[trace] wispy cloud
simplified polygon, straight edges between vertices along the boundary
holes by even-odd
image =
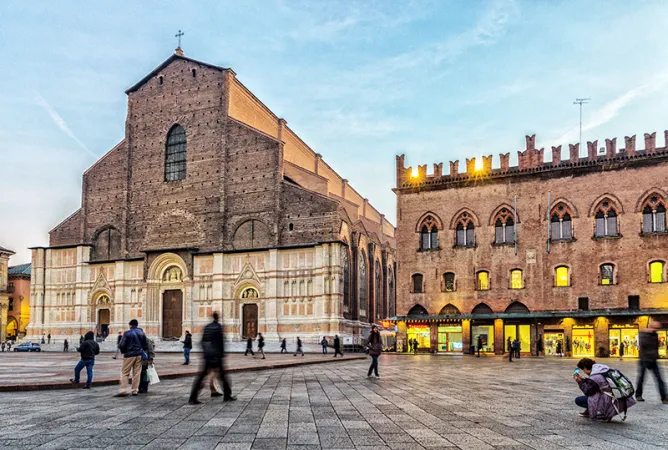
[[[42,107],[59,129],[65,134],[73,140],[84,150],[93,157],[97,158],[98,156],[93,152],[74,134],[65,121],[55,110],[39,93],[35,92],[35,98],[38,105]]]

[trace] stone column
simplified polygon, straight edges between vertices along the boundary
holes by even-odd
[[[594,353],[595,357],[599,357],[599,347],[603,347],[606,352],[609,350],[609,319],[605,317],[598,317],[594,323]]]
[[[494,322],[495,341],[494,346],[494,350],[496,355],[503,355],[504,351],[505,344],[504,339],[504,321],[501,319],[495,319]]]
[[[271,249],[269,252],[269,267],[264,268],[267,274],[276,274],[274,277],[268,276],[265,284],[265,297],[267,298],[264,310],[265,314],[264,320],[265,326],[265,340],[279,342],[278,326],[279,322],[278,315],[278,303],[277,298],[279,290],[279,283],[283,283],[283,278],[278,276],[279,270],[278,249]]]
[[[465,354],[471,344],[471,338],[472,340],[471,331],[472,331],[471,326],[471,319],[462,319],[462,350]]]
[[[434,353],[438,351],[438,323],[434,322],[433,322],[431,323],[430,324],[430,350],[433,354]]]
[[[0,300],[0,342],[4,342],[6,339],[6,328],[8,320],[8,297],[2,297]]]
[[[398,321],[397,324],[397,332],[396,336],[397,342],[397,351],[399,352],[404,351],[408,351],[407,340],[407,326],[405,321]]]

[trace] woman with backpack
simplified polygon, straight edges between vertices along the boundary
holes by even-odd
[[[369,354],[372,358],[372,361],[368,371],[367,378],[371,378],[373,371],[376,378],[379,379],[378,364],[378,358],[382,352],[382,342],[380,334],[378,329],[376,325],[373,325],[370,333],[366,341],[366,345],[368,349]]]
[[[618,371],[601,364],[597,364],[593,359],[583,358],[578,363],[573,377],[584,395],[575,398],[575,403],[586,410],[579,415],[594,420],[610,421],[617,415],[623,414],[623,420],[626,416],[626,410],[637,402],[633,397],[633,388],[629,380]],[[626,393],[623,384],[628,385]],[[622,381],[619,384],[616,380]]]

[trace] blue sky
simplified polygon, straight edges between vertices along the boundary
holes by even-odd
[[[638,135],[638,148],[643,148],[643,133],[657,131],[657,145],[663,146],[663,130],[668,127],[668,47],[665,36],[668,2],[634,1],[577,2],[567,1],[372,1],[309,1],[91,2],[5,1],[0,4],[0,119],[0,166],[2,170],[0,244],[18,251],[11,264],[30,261],[28,247],[48,244],[48,231],[80,206],[81,172],[123,138],[126,103],[125,90],[174,52],[176,30],[184,30],[183,46],[186,56],[232,68],[244,83],[376,207],[394,222],[396,201],[393,193],[395,154],[406,153],[408,165],[437,163],[474,156],[511,152],[513,162],[524,145],[524,134],[536,134],[539,148],[578,142],[578,109],[572,103],[577,96],[594,99],[585,108],[583,141],[616,137],[622,148],[624,135]]]

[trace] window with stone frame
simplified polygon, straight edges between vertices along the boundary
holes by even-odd
[[[432,215],[427,215],[422,221],[419,227],[420,231],[420,250],[434,250],[439,248],[438,226],[436,221]]]
[[[458,247],[475,247],[475,233],[473,219],[468,212],[464,212],[458,217],[455,231],[456,229],[456,236],[455,245]]]
[[[359,307],[360,311],[365,311],[367,306],[367,275],[367,264],[366,257],[364,252],[359,252]]]
[[[442,277],[443,281],[442,290],[444,292],[452,292],[456,291],[456,284],[455,273],[453,272],[445,272]]]
[[[172,127],[168,133],[166,145],[165,158],[164,181],[176,181],[186,179],[187,138],[184,128],[177,124]]]
[[[600,266],[600,285],[614,285],[614,272],[615,266],[609,263],[605,263]]]
[[[666,232],[666,204],[663,198],[658,195],[654,194],[647,198],[643,204],[642,213],[642,233],[661,233]]]
[[[422,293],[424,292],[423,283],[424,278],[423,275],[418,273],[419,274],[413,274],[411,277],[412,283],[412,293]]]
[[[573,229],[572,220],[573,214],[569,207],[561,201],[553,207],[551,211],[551,216],[550,239],[553,240],[558,240],[567,241],[573,239]]]
[[[523,271],[520,269],[513,269],[510,273],[510,288],[513,289],[522,289],[524,288],[523,281]]]
[[[608,199],[604,199],[596,209],[595,218],[594,236],[599,238],[606,237],[613,237],[619,235],[618,229],[617,210],[612,201]]]
[[[489,290],[490,288],[489,273],[488,271],[479,271],[476,275],[476,290],[483,291]]]
[[[665,261],[652,261],[649,265],[649,283],[663,283],[665,280]]]
[[[495,244],[499,245],[504,244],[514,244],[516,238],[515,235],[515,225],[513,213],[507,208],[502,208],[496,215],[494,220],[495,226]]]
[[[566,287],[570,286],[570,269],[566,266],[559,266],[555,268],[554,279],[554,286],[559,287]]]

